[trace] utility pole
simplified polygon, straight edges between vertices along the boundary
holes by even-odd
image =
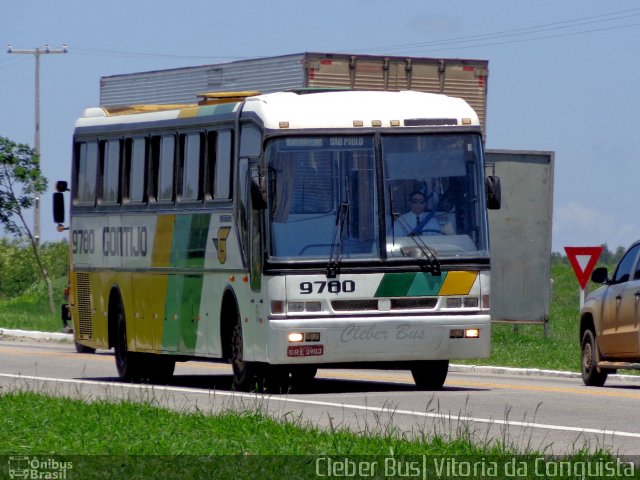
[[[19,50],[13,49],[11,45],[7,45],[7,53],[12,54],[24,54],[33,55],[35,59],[35,134],[34,149],[36,154],[40,156],[40,56],[44,54],[62,54],[67,53],[67,46],[63,44],[62,49],[56,50],[52,49],[47,45],[43,48],[37,48],[30,50],[21,49]],[[36,243],[39,245],[40,239],[40,195],[36,192],[34,200],[34,235]]]

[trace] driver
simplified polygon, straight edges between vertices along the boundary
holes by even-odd
[[[436,235],[443,234],[441,227],[433,212],[425,211],[426,207],[426,196],[420,191],[415,191],[409,196],[410,204],[410,211],[400,216],[399,220],[400,228],[405,235],[407,233],[415,235]],[[396,235],[399,229],[396,227]],[[403,231],[409,229],[409,233]]]

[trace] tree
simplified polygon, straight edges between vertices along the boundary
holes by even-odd
[[[40,169],[40,161],[39,157],[32,148],[25,144],[18,144],[5,137],[0,137],[0,222],[8,233],[20,239],[27,238],[31,246],[41,275],[47,285],[50,311],[55,314],[52,284],[41,257],[38,241],[34,236],[25,219],[24,212],[33,206],[35,195],[43,193],[47,187],[47,181]]]

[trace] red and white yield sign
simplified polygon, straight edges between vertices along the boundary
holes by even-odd
[[[564,247],[566,254],[579,282],[580,286],[583,290],[585,289],[589,280],[591,274],[596,265],[599,258],[603,250],[603,246],[599,246],[597,247]]]

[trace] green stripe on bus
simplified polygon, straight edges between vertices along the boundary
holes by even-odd
[[[409,296],[434,296],[438,295],[447,275],[447,272],[442,272],[441,276],[434,276],[429,273],[420,272],[422,273],[416,273],[414,281],[407,294]]]
[[[170,350],[180,349],[180,351],[193,352],[196,346],[200,307],[202,293],[203,275],[169,275],[167,297],[165,307],[166,316],[163,334],[163,346]],[[173,267],[203,267],[209,226],[211,214],[195,214],[193,215],[176,215],[170,262]]]
[[[401,297],[406,295],[414,280],[415,274],[413,273],[392,273],[384,275],[376,292],[374,297]]]
[[[375,293],[374,297],[394,297],[417,296],[433,296],[438,295],[440,289],[446,277],[446,271],[440,276],[434,276],[429,273],[420,272],[418,273],[389,273],[384,275]]]

